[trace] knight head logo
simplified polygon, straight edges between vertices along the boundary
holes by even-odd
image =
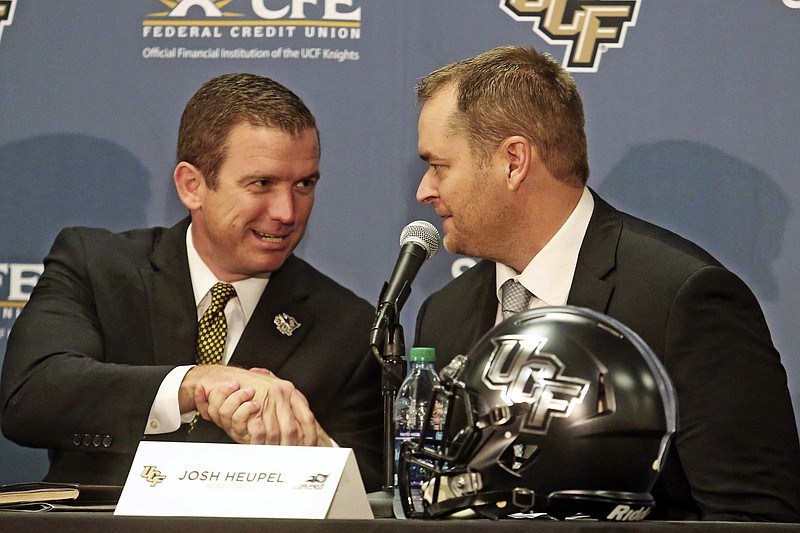
[[[500,8],[515,20],[533,23],[532,30],[551,44],[566,45],[567,49],[562,65],[569,71],[578,72],[597,72],[602,54],[610,48],[622,48],[628,28],[636,25],[640,0],[500,0]]]
[[[231,14],[223,12],[222,8],[231,1],[229,0],[179,0],[178,2],[172,1],[161,0],[162,3],[171,8],[168,12],[157,13],[152,15],[172,17],[187,17],[191,8],[194,13],[203,13],[205,17],[219,17],[230,16]]]

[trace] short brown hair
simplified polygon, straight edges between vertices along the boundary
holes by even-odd
[[[227,148],[227,139],[231,129],[239,123],[246,122],[252,125],[279,129],[294,136],[299,136],[305,129],[312,128],[316,131],[319,147],[319,136],[314,116],[299,97],[286,87],[266,77],[245,73],[236,73],[219,76],[207,82],[191,97],[183,112],[178,135],[177,152],[178,162],[185,161],[195,166],[203,173],[209,187],[214,188],[219,170],[224,160]]]
[[[455,83],[457,94],[457,112],[450,118],[452,127],[467,136],[470,145],[478,160],[485,162],[501,142],[510,136],[520,135],[528,139],[537,150],[545,166],[554,177],[570,185],[580,186],[585,184],[589,175],[587,143],[584,128],[583,105],[573,78],[549,55],[528,47],[506,45],[438,69],[421,80],[417,86],[417,98],[422,104],[446,86]]]

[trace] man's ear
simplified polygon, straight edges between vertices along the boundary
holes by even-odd
[[[507,185],[510,190],[517,190],[526,179],[531,168],[533,153],[533,149],[529,141],[525,138],[521,136],[510,136],[501,143],[501,152],[506,168],[506,175]]]
[[[176,166],[173,175],[174,181],[179,197],[184,205],[191,211],[197,210],[202,206],[202,202],[206,188],[205,178],[201,171],[191,164],[183,161]]]

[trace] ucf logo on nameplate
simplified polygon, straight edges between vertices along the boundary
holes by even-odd
[[[326,518],[369,519],[373,517],[352,449],[347,448],[298,447],[288,446],[246,446],[234,444],[216,444],[144,441],[140,444],[114,514],[146,516],[192,516],[319,519]]]

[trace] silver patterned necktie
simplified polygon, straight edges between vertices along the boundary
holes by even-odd
[[[509,279],[501,285],[502,299],[502,310],[504,319],[508,318],[513,315],[527,309],[533,295],[520,283],[513,279]]]

